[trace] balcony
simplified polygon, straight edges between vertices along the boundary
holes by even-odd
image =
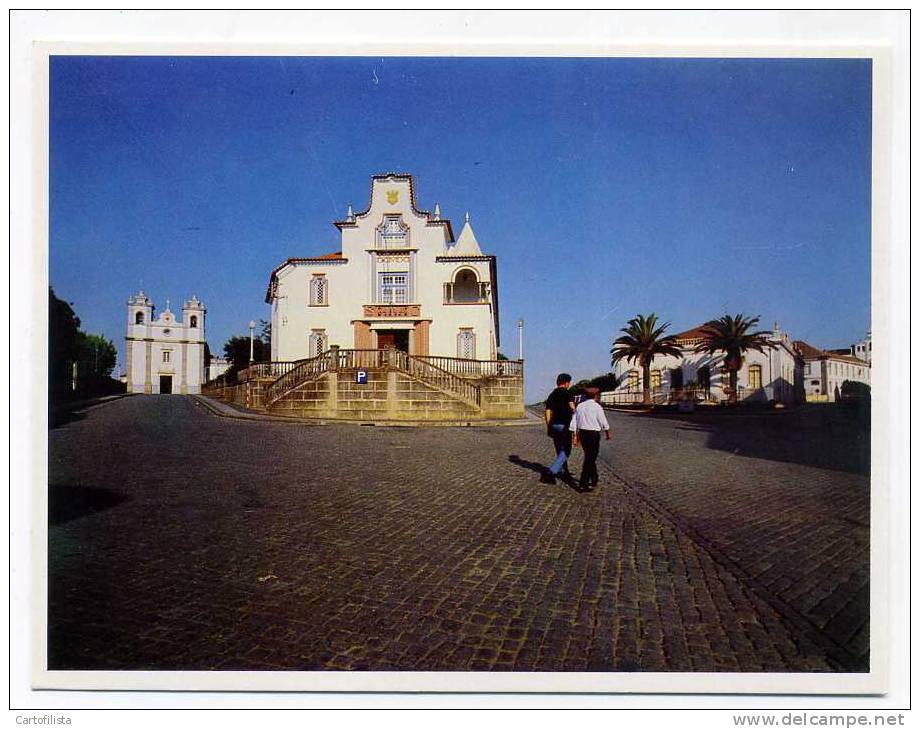
[[[485,304],[490,303],[490,284],[487,282],[476,282],[468,283],[450,282],[444,284],[444,304]]]
[[[420,316],[420,304],[365,304],[363,307],[363,316],[367,318],[373,317],[392,318],[416,318]]]

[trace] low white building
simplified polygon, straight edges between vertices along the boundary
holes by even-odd
[[[127,301],[126,360],[127,364],[126,381],[128,393],[167,394],[199,393],[205,374],[204,359],[206,310],[194,295],[183,304],[181,318],[177,319],[167,304],[163,312],[155,319],[153,302],[141,291]]]
[[[692,392],[704,400],[720,402],[728,399],[729,373],[723,369],[724,353],[709,354],[695,351],[695,346],[702,342],[703,325],[675,335],[682,357],[657,356],[651,364],[650,388],[655,402],[667,402]],[[738,401],[795,403],[804,400],[803,381],[803,359],[795,349],[788,335],[776,325],[768,338],[776,347],[760,352],[751,350],[744,353],[742,366],[737,375]],[[602,394],[602,401],[611,402],[639,402],[642,398],[642,371],[637,362],[619,360],[613,369],[619,380],[617,390]]]
[[[230,361],[226,358],[212,355],[209,363],[207,367],[207,381],[212,381],[227,371],[230,366]]]
[[[353,213],[350,205],[346,219],[334,223],[340,232],[340,250],[309,257],[289,258],[272,271],[265,299],[272,306],[271,360],[290,361],[316,356],[335,344],[343,349],[382,349],[392,346],[414,355],[486,360],[496,360],[499,343],[498,293],[495,255],[483,254],[468,217],[458,238],[454,238],[450,221],[441,217],[438,203],[432,213],[418,208],[413,177],[403,174],[387,174],[372,177],[369,206],[363,212]]]
[[[840,399],[844,381],[850,380],[871,386],[871,363],[866,359],[845,353],[849,350],[822,350],[802,341],[795,341],[795,346],[804,359],[804,381],[806,400],[814,402],[835,402]],[[859,351],[871,357],[871,349],[866,342],[852,346],[851,351]],[[862,345],[862,350],[856,349]]]

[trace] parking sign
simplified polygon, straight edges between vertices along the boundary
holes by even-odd
[[[357,384],[366,384],[368,380],[368,370],[365,368],[358,368],[356,371],[356,380],[355,380]]]

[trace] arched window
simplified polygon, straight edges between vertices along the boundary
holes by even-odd
[[[196,315],[192,315],[190,318],[190,327],[193,328],[197,328],[198,324],[198,320]]]
[[[309,357],[316,357],[323,353],[326,349],[327,338],[325,330],[319,329],[317,330],[313,330],[309,337]]]
[[[377,243],[379,248],[387,249],[390,248],[403,248],[409,245],[409,227],[403,223],[400,215],[385,215],[382,223],[377,229]]]
[[[475,359],[476,349],[475,335],[472,329],[465,328],[460,330],[457,337],[457,354],[458,358],[467,359]]]
[[[480,290],[480,286],[476,272],[471,269],[465,268],[457,272],[452,282],[452,288],[451,298],[452,302],[461,303],[474,303],[481,300]]]
[[[760,365],[750,365],[748,369],[748,386],[752,389],[758,389],[762,387],[762,371]]]
[[[137,311],[135,317],[135,324],[143,324],[144,322],[144,313],[141,311]]]
[[[310,306],[328,306],[328,282],[325,275],[314,275],[310,282]]]

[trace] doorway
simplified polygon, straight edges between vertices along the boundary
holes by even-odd
[[[173,379],[171,375],[160,375],[160,386],[159,390],[160,394],[172,394],[172,379]]]
[[[398,330],[377,330],[377,349],[395,348],[404,352],[408,352],[409,348],[409,330],[402,329]]]

